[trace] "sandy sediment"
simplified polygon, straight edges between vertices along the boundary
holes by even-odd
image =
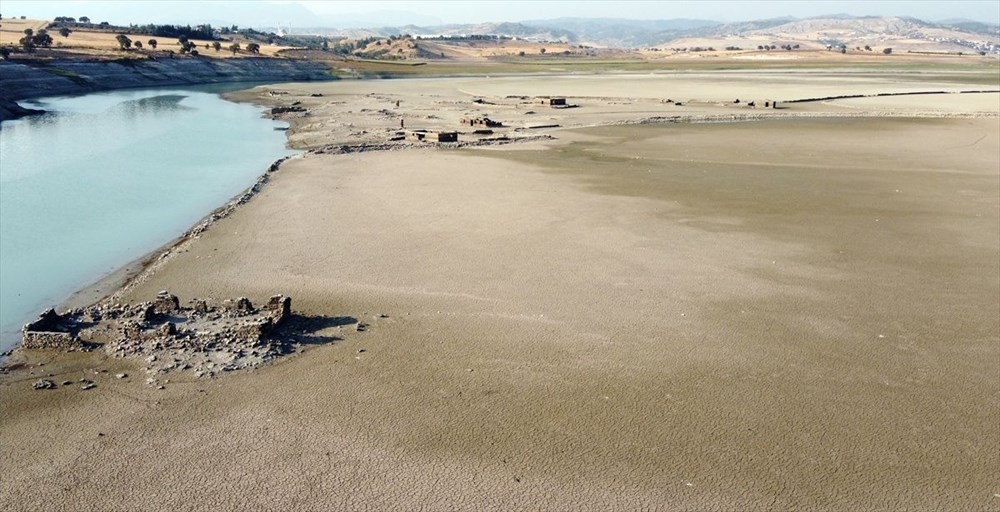
[[[111,375],[134,368],[96,354],[33,353],[3,378],[0,455],[7,463],[0,498],[20,509],[212,508],[395,509],[775,510],[934,509],[989,510],[996,507],[1000,409],[996,364],[1000,342],[1000,234],[1000,130],[987,101],[955,96],[932,111],[938,119],[826,117],[735,123],[598,126],[576,131],[547,131],[559,140],[477,148],[308,154],[289,161],[245,204],[194,235],[115,298],[136,303],[164,289],[183,297],[264,299],[280,291],[295,298],[295,313],[332,319],[315,327],[316,342],[283,362],[214,379],[177,378],[160,390]],[[460,116],[487,113],[481,104],[444,109],[442,87],[549,94],[543,84],[449,81],[352,85],[379,89],[338,98],[328,84],[287,86],[313,113],[298,120],[289,138],[307,147],[322,147],[331,130],[368,131],[342,143],[371,143],[399,121],[366,112],[350,117],[328,117],[401,99],[433,128],[454,126]],[[556,125],[587,125],[635,122],[677,108],[652,101],[619,106],[608,103],[545,115]],[[95,380],[94,389],[32,390],[29,384],[40,378]],[[710,97],[687,114],[732,116],[735,108]],[[852,110],[832,104],[802,106],[801,116]],[[887,112],[928,111],[926,105],[906,102]],[[336,320],[345,316],[370,324],[364,332]],[[591,82],[591,97],[605,94],[606,77]],[[826,93],[826,78],[802,96]],[[577,76],[571,87],[586,93],[587,81]],[[864,112],[882,111],[884,103],[869,103]]]

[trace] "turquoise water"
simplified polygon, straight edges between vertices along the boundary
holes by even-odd
[[[284,124],[261,118],[261,107],[222,101],[217,87],[130,90],[39,100],[24,105],[50,111],[45,115],[3,123],[0,129],[0,350],[9,350],[19,339],[19,327],[47,307],[55,306],[76,291],[177,237],[215,208],[253,184],[274,160],[295,152],[285,148]]]

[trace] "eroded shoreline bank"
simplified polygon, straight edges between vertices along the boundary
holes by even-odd
[[[0,92],[0,101],[16,105],[17,101],[51,96],[76,95],[120,89],[247,82],[334,80],[324,64],[301,60],[269,58],[216,59],[183,58],[179,57],[129,61],[58,60],[33,62],[0,61],[0,81],[4,86]],[[0,121],[14,119],[31,113],[0,107]]]

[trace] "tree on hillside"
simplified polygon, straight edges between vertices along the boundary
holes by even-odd
[[[220,42],[218,41],[216,41],[212,43],[212,46],[216,52],[220,51],[222,46]]]
[[[124,34],[119,34],[116,36],[116,40],[119,44],[122,51],[126,50],[132,47],[132,40]]]
[[[241,47],[239,43],[233,43],[229,48],[232,52],[235,55],[239,50],[240,52]]]
[[[60,28],[59,33],[61,36],[65,38],[69,36],[72,31],[68,28],[67,27],[64,27]]]
[[[36,47],[33,38],[34,32],[32,29],[28,28],[22,32],[26,35],[18,41],[25,51],[26,52],[30,53],[34,51]]]
[[[36,47],[31,37],[29,36],[25,36],[19,40],[19,44],[21,45],[25,52],[29,53],[34,52]]]
[[[256,43],[249,43],[247,46],[247,51],[253,54],[259,54],[260,49],[260,45]]]
[[[89,24],[91,20],[90,19],[90,18],[86,16],[83,16],[79,18],[79,22],[82,23]]]
[[[178,35],[178,44],[181,46],[180,51],[182,54],[191,53],[197,47],[196,43],[190,40],[188,36],[184,34]]]
[[[545,54],[547,50],[545,48],[541,48],[540,51],[541,54]]]
[[[9,59],[10,53],[11,55],[11,50],[10,48],[6,46],[2,46],[1,48],[0,46],[0,57],[1,57],[5,60]]]
[[[135,41],[133,44],[137,50],[141,50],[143,46],[143,43],[140,41]]]
[[[48,48],[52,45],[53,41],[52,37],[49,35],[45,29],[40,29],[32,38],[32,42],[37,46]]]
[[[149,39],[147,42],[148,45],[155,50],[157,46],[157,40],[155,39]]]
[[[885,48],[883,51],[884,54],[888,55],[892,53],[892,48]]]

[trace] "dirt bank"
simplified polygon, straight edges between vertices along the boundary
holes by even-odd
[[[233,82],[269,82],[326,80],[331,78],[323,64],[309,61],[273,58],[217,59],[190,57],[143,59],[122,59],[111,61],[64,60],[42,61],[0,61],[0,100],[4,101],[3,105],[20,100],[46,96],[79,94],[112,89]],[[18,113],[7,108],[0,108],[0,120],[14,119]]]

